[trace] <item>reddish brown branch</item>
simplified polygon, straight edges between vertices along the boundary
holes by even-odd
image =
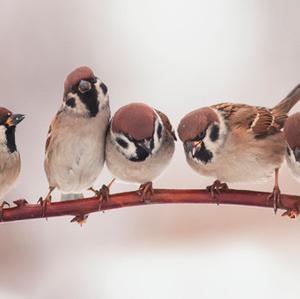
[[[178,190],[156,189],[154,194],[151,198],[151,204],[191,203],[195,204],[204,203],[213,203],[210,194],[205,190]],[[88,214],[99,211],[99,199],[96,197],[60,202],[54,202],[48,205],[45,217],[52,217],[68,215],[81,215]],[[236,190],[232,190],[222,193],[219,197],[219,204],[245,205],[261,207],[273,207],[272,202],[268,202],[268,193],[263,192]],[[0,209],[0,221],[5,222],[29,219],[38,218],[44,218],[42,215],[42,206],[39,204],[29,204],[24,200],[15,200],[16,207],[6,208]],[[111,195],[109,201],[103,204],[101,210],[106,210],[124,207],[143,205],[147,205],[141,199],[137,192],[128,192]],[[290,195],[281,195],[281,204],[280,209],[298,211],[300,207],[300,196]]]

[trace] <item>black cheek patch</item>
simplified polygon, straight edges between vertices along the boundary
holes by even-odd
[[[286,149],[288,156],[291,156],[291,152],[288,146]]]
[[[212,160],[213,156],[212,152],[206,149],[204,145],[205,144],[202,144],[201,149],[195,153],[195,158],[199,160],[205,164],[206,164]]]
[[[126,149],[127,147],[128,149],[128,143],[122,139],[120,138],[116,138],[116,142],[122,147]]]
[[[211,140],[211,141],[215,142],[219,137],[219,126],[215,124],[212,127],[210,134],[210,136],[209,136]]]
[[[104,95],[106,95],[108,91],[108,90],[107,86],[103,83],[102,84],[101,82],[100,87],[102,90]]]
[[[66,105],[72,108],[74,108],[76,106],[75,99],[76,98],[70,98],[66,101]]]

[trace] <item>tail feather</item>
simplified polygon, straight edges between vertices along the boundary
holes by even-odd
[[[69,193],[61,193],[61,201],[73,200],[77,199],[84,198],[84,195],[81,193],[73,193],[75,194]]]
[[[272,109],[272,112],[276,115],[284,114],[288,114],[288,113],[293,107],[300,99],[300,84],[298,84],[283,100]]]

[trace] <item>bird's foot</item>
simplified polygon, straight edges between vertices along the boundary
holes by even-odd
[[[47,218],[46,214],[48,205],[51,204],[51,195],[47,196],[46,196],[44,200],[42,197],[39,198],[38,203],[41,205],[42,209],[42,217],[46,217],[46,221],[47,219]]]
[[[92,187],[88,189],[92,191],[93,191],[98,198],[99,196],[99,203],[98,210],[100,211],[103,203],[107,203],[109,201],[110,191],[111,186],[115,180],[115,178],[107,185],[103,184],[99,191],[97,190]]]
[[[218,180],[215,180],[213,184],[209,186],[206,187],[207,191],[209,191],[214,202],[216,202],[218,206],[219,204],[220,203],[217,195],[219,195],[222,193],[220,192],[225,192],[229,190],[229,188],[227,184],[226,183],[222,183]]]
[[[27,200],[23,199],[17,199],[19,200],[15,200],[13,203],[19,208],[23,207],[28,204]]]
[[[82,214],[84,215],[78,215],[74,217],[71,221],[72,222],[76,222],[81,226],[86,223],[88,216],[87,214]]]
[[[271,201],[273,205],[274,213],[276,214],[278,209],[281,205],[281,192],[278,186],[275,186],[273,189],[272,193],[267,198],[269,202]]]
[[[4,221],[3,220],[3,211],[5,206],[7,206],[9,209],[10,205],[8,202],[4,201],[0,204],[0,222]]]
[[[290,219],[294,219],[299,215],[299,211],[298,208],[291,208],[293,209],[289,209],[284,212],[281,216],[286,216],[290,218]]]
[[[147,182],[145,183],[140,185],[138,192],[138,195],[142,197],[142,201],[145,203],[150,203],[151,201],[151,197],[154,193],[153,185],[152,182]]]

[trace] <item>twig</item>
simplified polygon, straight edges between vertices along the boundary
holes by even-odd
[[[61,202],[53,202],[48,205],[46,215],[42,216],[43,213],[41,204],[28,204],[25,200],[21,199],[15,201],[16,207],[4,208],[0,209],[0,222],[6,222],[38,218],[46,218],[69,215],[73,216],[93,213],[99,211],[99,197],[86,198]],[[205,190],[201,190],[155,189],[154,195],[151,196],[150,203],[144,203],[136,191],[132,192],[121,193],[110,195],[108,202],[103,204],[100,211],[132,206],[155,204],[168,204],[181,203],[204,204],[213,203],[209,192]],[[273,202],[268,200],[269,193],[264,192],[237,190],[230,190],[219,195],[219,204],[245,205],[252,206],[273,208]],[[290,195],[282,195],[280,209],[288,210],[285,214],[291,217],[296,216],[300,208],[300,196]]]

